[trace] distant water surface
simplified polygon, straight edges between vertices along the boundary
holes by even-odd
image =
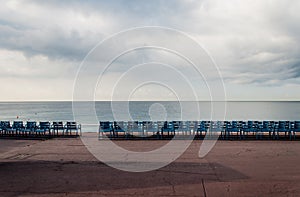
[[[209,102],[198,102],[200,113],[200,118],[196,118],[197,116],[192,113],[185,113],[183,118],[182,115],[182,103],[177,102],[157,101],[142,101],[120,102],[98,101],[92,104],[96,107],[95,108],[98,120],[113,120],[118,119],[131,120],[150,120],[154,118],[172,120],[178,120],[182,119],[191,120],[201,119],[206,120],[211,118],[211,108],[212,104]],[[230,120],[300,120],[300,102],[285,101],[283,102],[226,102],[227,110],[226,109],[225,119]],[[72,102],[0,102],[0,120],[16,120],[17,118],[24,121],[31,120],[40,121],[44,120],[51,121],[59,120],[64,121],[73,120]],[[90,113],[87,113],[86,106],[91,103],[81,102],[77,111],[76,121],[77,121],[83,124],[83,130],[90,130],[87,125],[85,128],[84,124],[89,124],[90,117]],[[196,102],[184,102],[185,111],[189,112],[188,107],[191,107],[191,112]],[[113,115],[112,108],[113,106],[113,111],[119,113]],[[215,106],[214,110],[218,110]]]

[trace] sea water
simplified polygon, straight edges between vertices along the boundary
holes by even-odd
[[[119,120],[154,120],[158,119],[163,120],[210,120],[212,116],[213,110],[218,110],[217,106],[212,109],[212,106],[225,105],[226,110],[222,119],[231,120],[300,120],[300,102],[294,101],[260,102],[238,102],[214,103],[203,101],[195,103],[196,102],[156,101],[141,101],[119,102],[102,101],[90,102],[82,102],[78,105],[73,105],[72,101],[66,101],[60,102],[0,102],[0,120],[46,121],[76,121],[82,124],[82,128],[83,132],[88,131],[94,131],[97,127],[97,122],[91,122],[90,120],[95,118],[99,121],[110,120],[108,121]],[[193,108],[197,105],[199,108],[200,117]],[[95,113],[95,117],[91,117],[91,105]],[[183,109],[184,105],[186,114],[182,117]],[[73,106],[76,106],[76,112],[74,117]],[[189,114],[189,106],[191,112]]]

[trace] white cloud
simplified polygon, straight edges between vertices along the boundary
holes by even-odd
[[[295,92],[295,88],[299,88],[300,78],[300,24],[300,2],[292,0],[284,1],[277,0],[271,1],[264,0],[244,1],[232,0],[228,1],[216,0],[190,1],[134,1],[91,1],[87,2],[75,1],[62,2],[58,1],[30,1],[14,0],[4,2],[0,8],[0,64],[1,86],[5,91],[0,100],[20,99],[19,93],[10,90],[16,89],[23,93],[21,99],[71,99],[72,82],[81,61],[92,47],[104,38],[123,29],[146,25],[161,25],[181,30],[190,34],[208,50],[219,66],[226,83],[229,98],[237,100],[242,99],[299,99],[299,93]],[[125,66],[115,66],[105,78],[111,82],[114,74],[124,72]],[[52,95],[47,93],[55,90],[59,83],[65,90]],[[130,68],[131,63],[139,62],[132,57],[127,58],[126,62],[122,62]],[[180,70],[185,68],[171,61],[170,64],[174,65]],[[29,87],[36,90],[29,94],[24,90]],[[146,58],[153,59],[153,54],[147,53]],[[150,98],[145,91],[145,99]],[[108,97],[99,95],[99,99]],[[143,97],[140,91],[138,98]],[[189,51],[189,53],[197,53],[197,51]],[[162,54],[155,55],[161,58]],[[260,94],[267,91],[269,94]],[[175,38],[174,42],[180,44]],[[196,84],[201,89],[202,85]],[[131,80],[135,80],[133,76]]]

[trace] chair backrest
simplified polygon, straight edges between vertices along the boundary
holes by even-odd
[[[63,122],[61,121],[55,121],[57,122],[53,122],[53,128],[56,129],[63,129]]]
[[[289,121],[279,121],[278,126],[280,128],[287,128],[289,125]]]
[[[142,122],[143,126],[143,127],[148,128],[148,127],[152,127],[155,123],[151,121],[144,121]]]
[[[200,122],[196,121],[189,121],[190,126],[189,127],[193,130],[197,130],[198,126],[198,123]]]
[[[205,125],[206,128],[210,128],[211,126],[211,121],[202,121]]]
[[[163,127],[165,129],[174,129],[174,123],[173,122],[165,121]]]
[[[172,122],[174,129],[180,128],[179,127],[179,125],[183,122],[179,121],[172,121]]]
[[[232,121],[231,124],[233,128],[239,127],[238,126],[238,121]]]
[[[146,129],[147,125],[148,125],[153,121],[142,121],[142,127],[145,127]]]
[[[222,121],[211,121],[210,127],[211,131],[222,131],[224,124]]]
[[[189,121],[180,121],[179,124],[178,128],[183,128],[187,129],[190,128],[191,122]]]
[[[238,126],[241,127],[243,126],[243,121],[239,120],[241,121],[238,121]]]
[[[111,123],[108,121],[100,121],[100,128],[103,129],[107,129],[111,128]]]
[[[143,121],[143,125],[146,130],[158,130],[157,126],[159,126],[155,123],[157,122],[149,121]]]
[[[1,121],[0,124],[1,129],[4,129],[11,128],[10,121]]]
[[[113,126],[114,124],[114,129],[117,130],[124,130],[124,122],[122,121],[114,121]]]
[[[157,121],[157,123],[158,129],[159,129],[163,128],[164,124],[165,121]]]
[[[295,129],[300,129],[300,121],[295,121],[294,126]]]
[[[36,122],[34,121],[27,121],[26,126],[27,129],[35,129],[36,127]]]
[[[142,126],[141,122],[137,121],[134,121],[134,125],[133,123],[134,128],[140,128],[138,127]]]
[[[66,127],[67,125],[67,129],[77,129],[77,123],[73,121],[74,122],[67,122]]]
[[[50,129],[50,122],[39,122],[39,128],[43,130],[48,129]]]
[[[270,126],[270,122],[268,121],[263,121],[262,123],[262,127],[265,128],[269,128]]]
[[[254,126],[254,122],[252,121],[248,121],[247,124],[248,128],[252,128]]]
[[[221,124],[219,121],[211,121],[211,125],[210,123],[211,127],[212,128],[219,128]]]
[[[206,127],[206,121],[203,121],[199,122],[198,128],[201,129],[206,129],[207,125]]]
[[[238,128],[239,124],[239,122],[237,121],[224,121],[224,126],[227,128]]]
[[[14,121],[13,124],[13,126],[12,126],[14,129],[23,128],[23,121]]]

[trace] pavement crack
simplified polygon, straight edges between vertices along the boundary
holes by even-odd
[[[207,197],[206,188],[205,189],[204,179],[202,179],[202,184],[204,197]]]

